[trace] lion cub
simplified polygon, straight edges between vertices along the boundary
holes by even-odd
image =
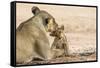
[[[57,29],[55,31],[51,32],[50,36],[56,37],[54,39],[53,45],[52,43],[51,49],[53,52],[54,53],[53,58],[55,58],[63,56],[68,56],[68,50],[67,39],[64,33],[64,25],[60,26],[62,27],[57,27]]]

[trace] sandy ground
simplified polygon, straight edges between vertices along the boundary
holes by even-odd
[[[17,17],[16,23],[17,21],[17,26],[18,28],[19,24],[33,16],[32,12],[31,11],[32,6],[37,6],[42,10],[44,10],[51,14],[55,19],[58,24],[61,25],[63,24],[65,28],[65,32],[68,42],[69,47],[69,51],[70,55],[74,55],[74,57],[68,56],[70,57],[64,57],[68,59],[65,61],[65,58],[63,62],[66,61],[69,62],[81,61],[85,61],[96,60],[96,53],[95,55],[96,49],[96,8],[90,7],[81,7],[69,6],[65,6],[47,5],[31,4],[24,4],[18,3],[17,6],[17,15],[16,19]],[[56,63],[60,62],[58,58],[58,61],[54,60],[54,63]],[[50,63],[48,62],[53,63],[53,60],[52,62],[48,61],[45,62]],[[60,58],[61,61],[64,58]],[[86,56],[87,53],[88,53],[90,54]],[[38,62],[33,62],[36,63]],[[51,38],[50,40],[52,40]],[[82,55],[83,53],[83,57]]]

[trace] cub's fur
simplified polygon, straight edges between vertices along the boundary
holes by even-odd
[[[31,61],[36,59],[45,60],[51,59],[51,58],[50,54],[51,55],[49,42],[47,36],[46,37],[46,32],[54,31],[56,26],[58,25],[56,24],[54,19],[50,14],[45,11],[40,10],[39,8],[35,6],[35,7],[32,8],[32,10],[33,14],[35,15],[26,21],[20,24],[18,28],[16,30],[16,61],[17,65],[19,63],[27,63]],[[52,24],[53,24],[52,26],[48,26]]]
[[[50,35],[54,37],[55,37],[54,41],[51,47],[51,51],[52,49],[54,51],[54,55],[53,58],[56,58],[62,56],[68,56],[68,48],[67,39],[64,33],[64,26],[62,25],[61,27],[57,27],[56,31],[51,32],[51,34]]]

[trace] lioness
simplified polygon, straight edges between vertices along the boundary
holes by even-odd
[[[51,32],[50,36],[56,37],[54,39],[53,45],[52,43],[51,50],[52,50],[54,54],[53,58],[55,58],[63,56],[68,56],[68,48],[67,39],[64,33],[64,26],[62,25],[61,27],[57,27],[57,29],[55,31]]]
[[[32,13],[35,15],[26,21],[20,24],[16,30],[16,63],[18,64],[27,63],[33,60],[37,59],[42,60],[46,60],[51,59],[51,58],[50,54],[51,56],[49,42],[47,37],[46,32],[50,32],[55,30],[55,27],[58,25],[55,23],[55,19],[50,14],[45,11],[40,10],[38,7],[34,6],[33,8],[32,6]]]

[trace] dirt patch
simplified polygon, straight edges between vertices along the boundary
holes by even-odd
[[[71,55],[66,57],[62,57],[50,60],[44,61],[33,61],[26,64],[17,64],[20,65],[32,65],[45,64],[49,64],[62,63],[66,63],[73,62],[77,62],[90,61],[95,61],[96,59],[96,54],[94,53],[90,53],[92,54],[84,55],[79,54],[81,55]]]

